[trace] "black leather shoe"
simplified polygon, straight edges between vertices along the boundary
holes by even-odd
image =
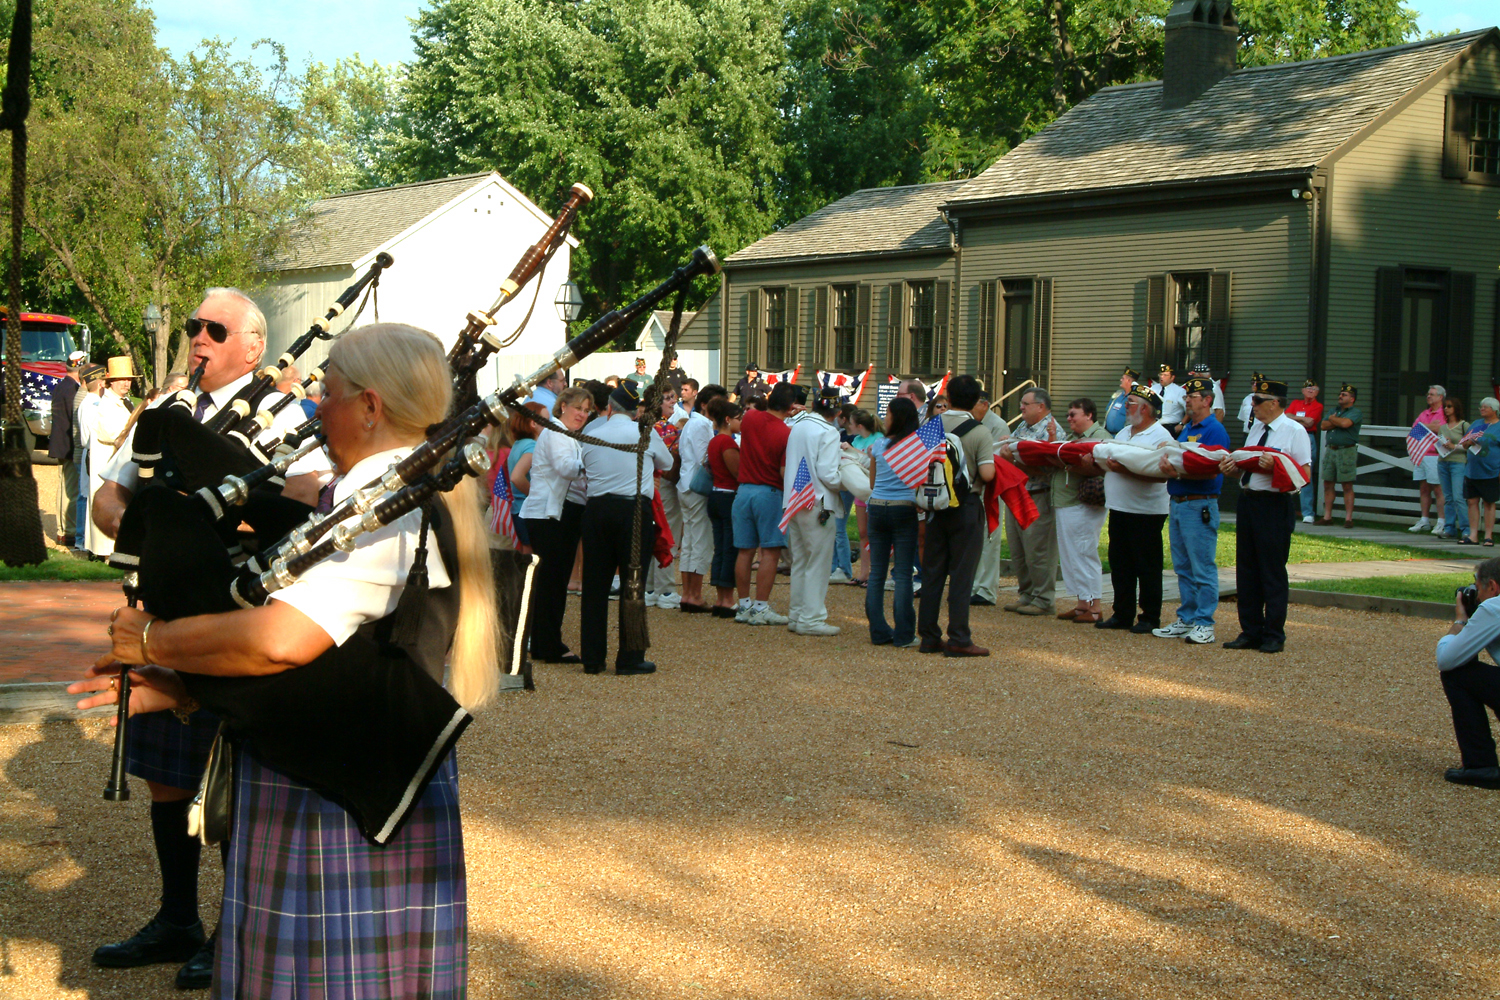
[[[1484,768],[1448,768],[1444,774],[1445,780],[1454,783],[1492,789],[1500,789],[1500,767],[1488,767]]]
[[[199,990],[211,988],[215,956],[217,929],[204,943],[193,957],[179,969],[173,982],[178,990]]]
[[[1264,653],[1280,653],[1284,648],[1285,644],[1283,640],[1273,639],[1263,641],[1260,645],[1259,650]]]
[[[655,672],[657,668],[655,663],[651,661],[643,661],[637,664],[624,666],[617,666],[614,671],[618,675],[637,675],[650,674]]]
[[[587,674],[600,674],[604,672],[605,668],[603,664],[584,664],[584,672]]]
[[[1129,626],[1129,631],[1133,634],[1150,634],[1153,630],[1161,627],[1159,622],[1152,622],[1147,620],[1143,620]]]
[[[553,658],[542,658],[541,662],[547,664],[580,665],[583,661],[577,653],[568,652],[559,657]]]
[[[980,596],[975,595],[970,597],[969,605],[976,607],[990,607],[995,606],[995,602],[984,598]]]
[[[941,642],[930,642],[924,639],[918,648],[918,652],[922,654],[936,654],[944,652],[944,644]]]
[[[1261,640],[1253,638],[1244,633],[1242,633],[1234,639],[1223,643],[1223,648],[1232,649],[1260,649],[1262,645]]]
[[[154,917],[146,926],[126,941],[100,946],[91,957],[95,965],[116,968],[129,968],[169,962],[181,963],[193,958],[205,942],[202,922],[195,922],[191,927],[178,927]]]
[[[1131,628],[1131,624],[1128,620],[1112,615],[1102,621],[1093,623],[1096,629],[1109,629],[1122,630]]]

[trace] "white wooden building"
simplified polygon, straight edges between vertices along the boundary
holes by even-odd
[[[433,332],[449,347],[465,323],[467,312],[492,306],[500,285],[526,250],[543,234],[553,219],[497,173],[490,172],[349,193],[324,199],[313,205],[313,227],[263,274],[263,284],[253,296],[268,318],[268,358],[278,355],[306,330],[383,250],[393,256],[395,262],[382,276],[378,292],[379,319],[411,324]],[[530,320],[517,342],[499,354],[477,380],[481,394],[511,381],[516,373],[529,373],[566,342],[565,329],[554,304],[560,285],[569,278],[571,248],[578,243],[570,237],[541,274],[497,314],[497,329],[506,337],[516,328],[537,296]],[[316,342],[298,362],[302,371],[326,357],[327,343]],[[358,302],[332,328],[342,330],[353,316]],[[374,321],[374,298],[358,322]]]

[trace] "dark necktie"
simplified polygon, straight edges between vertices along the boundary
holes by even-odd
[[[193,415],[195,420],[201,422],[205,414],[207,409],[212,402],[211,396],[209,392],[204,392],[199,395],[195,406]]]
[[[1267,425],[1262,423],[1260,426],[1260,434],[1257,440],[1250,442],[1247,441],[1247,447],[1254,447],[1263,445],[1268,429]],[[1252,474],[1252,471],[1247,471],[1242,474],[1240,484],[1242,489],[1248,489]]]

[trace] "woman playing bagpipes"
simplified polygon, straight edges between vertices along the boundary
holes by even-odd
[[[348,809],[262,761],[253,729],[236,742],[230,845],[214,979],[215,997],[459,997],[466,987],[466,889],[455,758],[446,750],[399,822],[374,836]],[[357,546],[315,565],[260,607],[164,620],[125,606],[111,616],[111,649],[70,692],[94,692],[79,708],[116,703],[115,673],[133,664],[130,714],[195,708],[189,691],[198,678],[273,678],[306,666],[355,637],[386,632],[419,671],[442,683],[465,710],[483,706],[497,690],[497,628],[490,561],[472,477],[449,494],[358,538]],[[356,329],[336,340],[328,358],[325,396],[318,408],[330,459],[342,478],[333,486],[335,504],[403,458],[449,410],[452,377],[439,339],[413,327],[383,323]],[[325,703],[329,741],[337,741],[349,704],[333,690]],[[398,628],[395,641],[388,623],[409,613],[417,603],[422,628]],[[426,583],[420,599],[401,600],[425,558]]]

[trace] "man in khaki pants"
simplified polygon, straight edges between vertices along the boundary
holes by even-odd
[[[1018,464],[1029,475],[1027,490],[1038,511],[1038,518],[1024,530],[1011,512],[1006,512],[1006,536],[1009,541],[1011,563],[1018,580],[1019,599],[1005,606],[1005,610],[1029,616],[1053,615],[1054,609],[1057,556],[1054,516],[1051,500],[1052,466],[1027,466]],[[1030,388],[1021,397],[1022,419],[1015,429],[1012,441],[1023,440],[1058,441],[1067,435],[1050,413],[1050,397],[1044,389]],[[1013,443],[1001,446],[1003,456],[1014,462],[1016,453]]]

